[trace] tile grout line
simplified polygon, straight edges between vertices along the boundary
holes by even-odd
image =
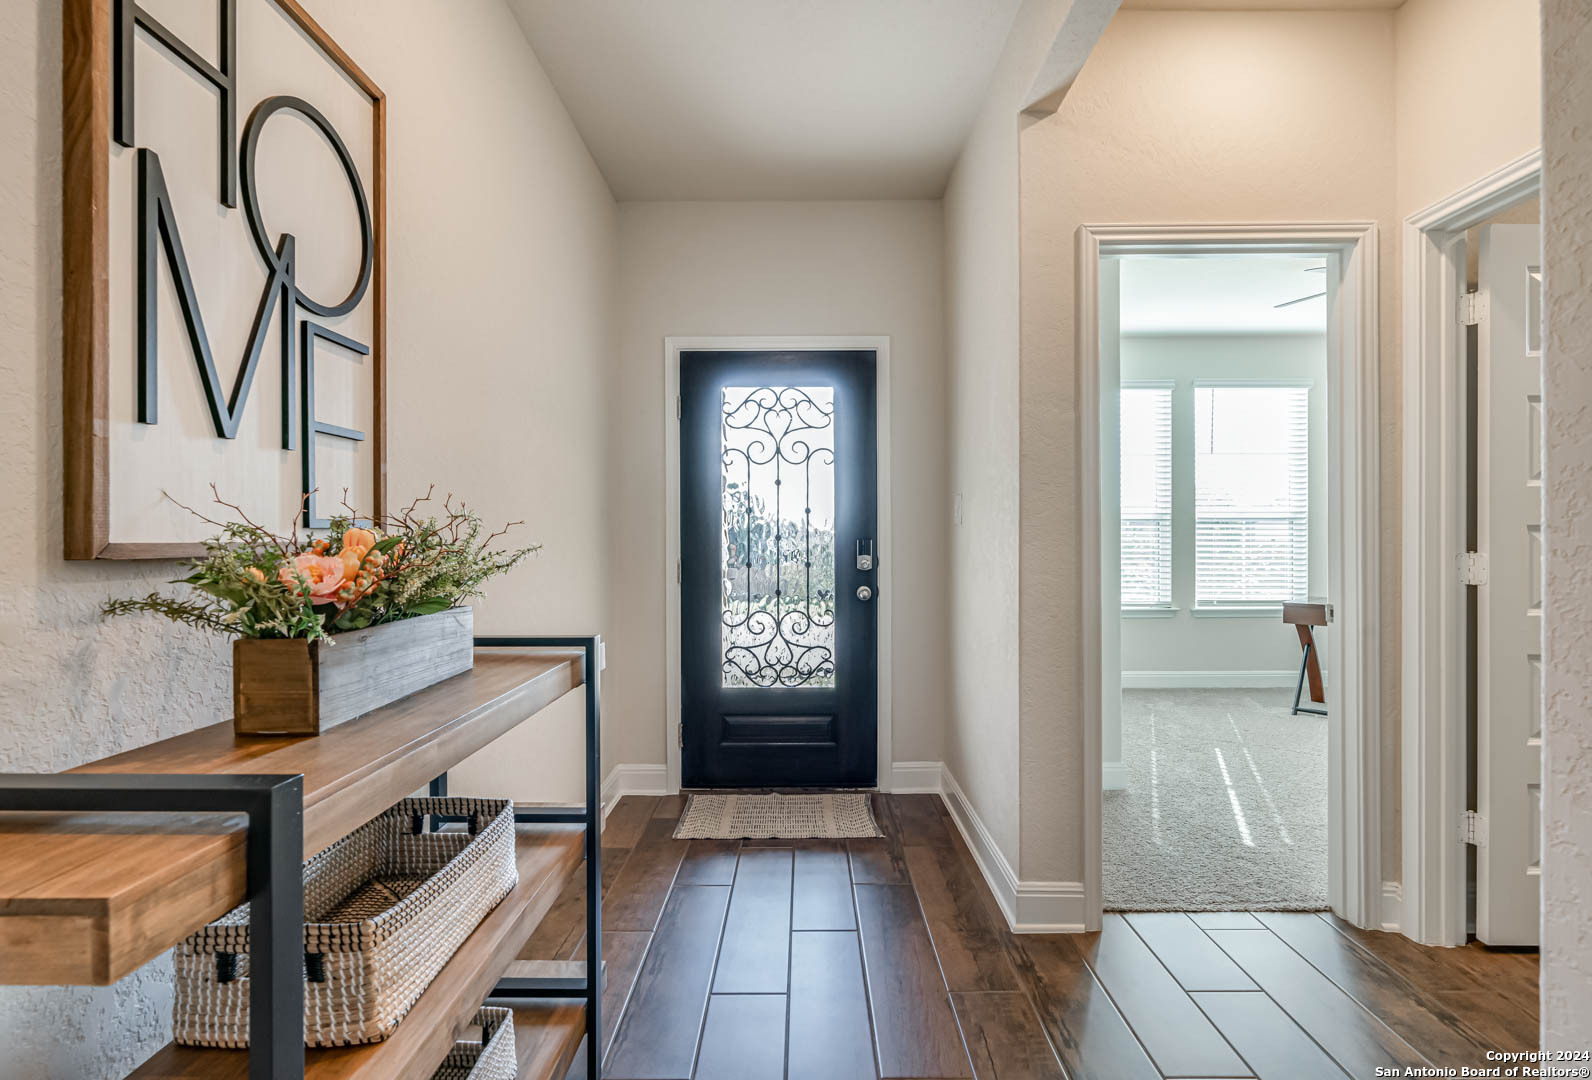
[[[965,1030],[951,993],[939,954],[940,946],[935,943],[934,936],[917,884],[905,855],[907,844],[901,843],[903,862],[906,866],[908,883],[921,925],[930,943],[937,970],[941,977],[941,984],[945,991],[946,1001],[957,1027],[958,1036],[968,1063],[968,1069],[970,1078],[974,1072],[971,1055]],[[911,845],[917,847],[925,847],[925,845]]]
[[[845,842],[845,847],[849,889],[856,928],[856,943],[860,971],[863,979],[863,995],[868,1017],[870,1039],[873,1050],[873,1071],[876,1078],[882,1077],[884,1070],[881,1048],[871,994],[871,980],[863,938],[863,931],[857,892],[858,886],[865,883],[856,882],[849,842]],[[886,795],[879,794],[880,809],[887,809]],[[877,824],[881,815],[875,814],[875,824],[880,830],[880,839],[884,838],[883,828]]]
[[[1221,942],[1211,935],[1211,931],[1201,926],[1201,931],[1231,960],[1243,970],[1268,998],[1287,1017],[1320,1049],[1325,1056],[1347,1076],[1352,1076],[1347,1065],[1346,1065],[1334,1054],[1316,1037],[1315,1033],[1310,1030],[1292,1013],[1269,991],[1256,979],[1253,974],[1243,967],[1242,963],[1222,946]],[[1280,942],[1285,948],[1288,947],[1286,942],[1277,935],[1268,927],[1263,924],[1262,929]],[[1328,981],[1335,987],[1338,985],[1328,977]],[[1315,965],[1310,965],[1313,969]],[[1360,1003],[1355,1002],[1356,1006]]]
[[[735,882],[739,877],[740,854],[738,851],[736,869],[726,900],[725,909],[721,919],[718,935],[714,951],[714,960],[707,983],[706,992],[703,1001],[702,1015],[699,1021],[692,1057],[690,1072],[691,1077],[695,1077],[699,1063],[706,1023],[713,996],[713,990],[722,950],[730,906],[733,901]],[[675,888],[696,886],[671,886],[670,897],[674,894]]]
[[[1177,987],[1178,991],[1184,995],[1195,1008],[1203,1018],[1206,1015],[1203,1010],[1199,1009],[1198,1002],[1193,999],[1190,993],[1182,984],[1149,942],[1139,932],[1132,922],[1123,915],[1119,913],[1107,913],[1110,914],[1115,914],[1119,922],[1124,925],[1145,948],[1156,962],[1172,981],[1173,985]],[[1254,1068],[1237,1048],[1217,1026],[1206,1017],[1207,1022],[1215,1033],[1229,1048],[1234,1054],[1236,1058],[1251,1070],[1250,1075],[1252,1078],[1258,1076],[1258,1072]],[[1161,1066],[1150,1053],[1147,1046],[1144,1046],[1142,1038],[1140,1041],[1141,1047],[1145,1052],[1157,1069],[1165,1076],[1164,1071]],[[1124,1013],[1123,1015],[1124,1022],[1128,1024],[1129,1030],[1132,1031],[1136,1039],[1139,1039],[1138,1033],[1131,1022]],[[1110,990],[1096,972],[1097,981],[1105,988],[1108,995],[1110,995]],[[1122,1011],[1120,1006],[1117,1007],[1120,1014]],[[1086,958],[1084,963],[1088,964]],[[1113,996],[1113,1001],[1115,1004],[1115,999]],[[1254,981],[1251,976],[1251,981]]]
[[[1420,1049],[1413,1045],[1369,1007],[1349,988],[1344,986],[1297,949],[1283,936],[1267,925],[1267,929],[1287,948],[1334,986],[1359,1008],[1415,1053],[1429,1066],[1435,1068],[1436,1064]],[[1411,991],[1412,998],[1418,995],[1414,987],[1373,956],[1372,959],[1390,979],[1402,984]]]
[[[796,878],[796,852],[793,847],[791,863],[791,881],[787,912],[787,975],[785,993],[785,1008],[782,1076],[789,1080],[791,1034],[790,1033],[791,1018],[793,1010],[792,1004],[794,949],[794,893]]]
[[[1017,962],[1014,952],[1016,947],[1015,936],[983,897],[994,898],[981,876],[970,873],[971,867],[965,862],[960,869],[973,883],[975,891],[981,894],[980,907],[1001,943],[1001,949],[1017,982],[1017,993],[1021,994],[1038,1026],[1039,1032],[1065,1080],[1071,1080],[1071,1076],[1058,1046],[1045,1022],[1037,997],[1031,990],[1029,980],[1023,976],[1023,966]],[[974,859],[959,831],[950,821],[945,820],[946,829],[953,851],[960,850],[970,863]],[[1002,993],[1005,991],[965,991],[961,993]],[[951,1000],[953,1012],[960,1019],[953,996]],[[1154,1068],[1153,1061],[1140,1045],[1141,1051],[1145,1053],[1145,1058]],[[943,796],[938,806],[944,808]],[[1090,978],[1095,979],[1091,971]]]

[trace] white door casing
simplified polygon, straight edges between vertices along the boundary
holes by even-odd
[[[878,790],[889,791],[893,785],[892,689],[893,553],[891,358],[891,338],[887,335],[746,335],[742,336],[667,336],[663,342],[663,413],[665,486],[664,587],[665,696],[662,720],[666,759],[664,787],[668,793],[679,793],[681,772],[680,583],[677,575],[680,557],[679,360],[681,351],[721,349],[755,351],[865,349],[876,352],[877,530],[875,549],[879,601],[877,651]]]
[[[1456,318],[1459,299],[1465,288],[1466,230],[1540,193],[1541,151],[1525,155],[1410,216],[1403,224],[1402,560],[1401,679],[1401,897],[1398,929],[1421,944],[1455,946],[1467,941],[1466,856],[1457,824],[1466,805],[1467,591],[1455,569],[1455,559],[1467,549],[1466,520],[1468,506],[1465,329]]]
[[[1480,314],[1478,323],[1477,502],[1478,550],[1486,557],[1487,581],[1477,586],[1477,810],[1484,827],[1477,848],[1476,937],[1490,945],[1536,945],[1539,931],[1543,547],[1542,520],[1542,367],[1540,331],[1540,230],[1536,225],[1497,225],[1479,229]]]
[[[1086,930],[1099,930],[1101,919],[1101,811],[1103,660],[1105,625],[1120,620],[1120,610],[1104,611],[1098,569],[1102,564],[1102,484],[1101,255],[1141,253],[1241,254],[1267,252],[1319,255],[1328,263],[1329,434],[1328,582],[1336,617],[1327,632],[1334,677],[1327,690],[1330,721],[1328,760],[1329,903],[1334,911],[1359,927],[1382,925],[1381,838],[1380,580],[1379,565],[1378,231],[1373,222],[1349,223],[1169,225],[1083,225],[1078,229],[1077,334],[1081,506],[1080,536],[1082,634],[1084,741],[1083,835]]]
[[[1101,444],[1100,497],[1102,535],[1100,573],[1102,615],[1101,654],[1103,672],[1100,703],[1101,719],[1102,789],[1119,790],[1126,787],[1126,769],[1122,758],[1121,695],[1121,570],[1120,543],[1105,542],[1105,538],[1121,536],[1120,438],[1109,437],[1120,430],[1120,259],[1108,255],[1100,260],[1100,342],[1101,432],[1106,435]],[[1115,621],[1109,616],[1113,611],[1119,614]]]

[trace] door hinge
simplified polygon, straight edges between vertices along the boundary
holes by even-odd
[[[1459,838],[1462,843],[1480,847],[1488,844],[1487,819],[1474,810],[1465,810],[1462,815],[1459,830]]]
[[[682,561],[677,559],[676,570],[676,580],[677,584],[681,584],[683,581]]]
[[[677,723],[677,739],[679,748],[683,749],[684,747],[683,723]]]
[[[1486,553],[1472,552],[1465,552],[1456,557],[1459,580],[1460,584],[1468,586],[1480,586],[1488,584],[1488,559]]]
[[[1458,300],[1457,315],[1458,322],[1465,326],[1472,326],[1477,325],[1487,316],[1487,303],[1485,294],[1478,291],[1461,294]]]
[[[676,411],[677,419],[683,418],[683,409],[682,398],[677,395],[676,402],[677,409]]]

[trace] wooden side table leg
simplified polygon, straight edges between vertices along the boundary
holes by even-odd
[[[1304,660],[1308,682],[1311,702],[1325,703],[1323,680],[1318,659],[1317,649],[1313,638],[1312,627],[1302,624],[1296,624],[1296,629],[1305,658]]]

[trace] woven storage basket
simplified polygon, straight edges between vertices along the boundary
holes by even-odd
[[[406,799],[304,863],[305,1041],[308,1046],[334,1046],[375,1042],[387,1038],[462,942],[516,884],[515,831],[511,801],[459,798]],[[174,952],[176,978],[175,1041],[183,1045],[232,1048],[248,1046],[249,962],[248,905],[242,905],[184,941]],[[468,819],[468,831],[423,832],[426,814]]]
[[[482,1041],[457,1041],[444,1062],[432,1076],[432,1080],[516,1080],[518,1069],[511,1010],[506,1008],[482,1007],[473,1021],[482,1027]]]

